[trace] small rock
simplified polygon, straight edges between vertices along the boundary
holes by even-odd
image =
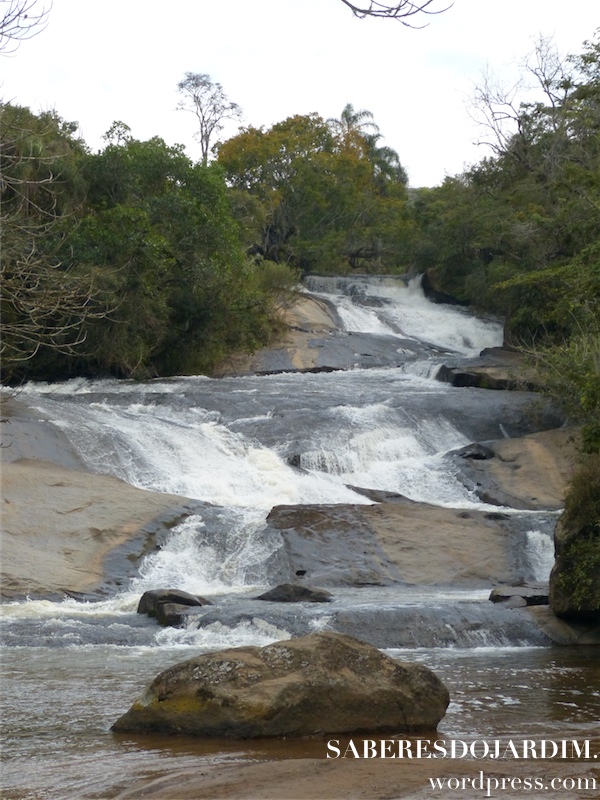
[[[167,603],[178,604],[184,606],[198,606],[211,605],[210,601],[200,596],[188,593],[184,591],[176,589],[157,589],[144,592],[138,604],[137,613],[145,614],[151,617],[157,617],[157,606]]]
[[[495,587],[491,592],[489,598],[492,602],[496,603],[500,602],[505,603],[514,599],[519,598],[525,602],[519,605],[533,606],[534,605],[548,605],[548,586],[521,586],[507,587],[502,587]],[[510,607],[517,607],[515,604]]]
[[[287,583],[279,585],[257,597],[254,599],[275,602],[331,602],[333,598],[332,594],[325,590]]]
[[[480,443],[473,443],[453,452],[454,454],[464,459],[487,460],[494,458],[495,454],[493,450],[489,447]]]
[[[201,606],[192,606],[175,603],[164,602],[157,605],[156,612],[156,619],[159,624],[166,627],[185,627],[186,621],[189,617],[196,613]]]
[[[505,608],[518,608],[527,607],[528,604],[526,598],[518,596],[514,596],[502,601],[502,606]]]

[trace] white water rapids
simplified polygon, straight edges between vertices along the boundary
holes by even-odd
[[[7,616],[82,619],[108,614],[131,613],[142,591],[166,585],[201,594],[220,592],[247,593],[249,584],[267,585],[270,579],[260,568],[280,542],[264,531],[266,514],[276,505],[348,503],[361,504],[373,502],[351,486],[396,492],[416,501],[455,508],[487,508],[449,469],[445,454],[470,442],[470,412],[451,388],[423,375],[432,363],[408,361],[403,369],[350,370],[328,374],[292,374],[213,380],[204,377],[156,380],[140,385],[125,381],[75,379],[62,384],[27,385],[20,396],[62,429],[88,470],[114,475],[139,488],[181,495],[215,505],[207,520],[202,512],[179,524],[157,552],[147,556],[133,582],[110,600],[82,605],[68,601],[60,605],[39,601],[4,607]],[[313,287],[334,304],[347,329],[378,335],[383,326],[386,337],[424,336],[446,350],[479,352],[483,347],[502,343],[499,324],[478,319],[450,307],[433,306],[414,282],[407,286],[395,279],[345,282],[339,279],[313,279]],[[527,545],[539,579],[546,577],[537,550],[546,551],[550,541],[547,533],[539,533]],[[169,633],[172,640],[207,642],[206,630]],[[256,631],[257,643],[264,643],[266,629],[274,639],[287,633],[264,622]],[[356,305],[355,297],[385,302],[382,306]],[[223,630],[217,628],[214,644],[220,647]],[[491,436],[499,430],[495,423],[488,429]],[[156,632],[157,643],[165,638],[165,632]]]
[[[101,796],[116,782],[115,774],[146,775],[156,754],[171,768],[198,768],[199,755],[130,742],[125,748],[109,736],[109,726],[160,669],[208,649],[268,642],[334,626],[337,616],[380,632],[388,652],[428,663],[450,685],[453,701],[443,725],[445,735],[557,734],[556,725],[589,725],[592,714],[578,701],[586,684],[581,660],[552,652],[528,624],[499,611],[486,601],[490,589],[399,585],[336,588],[334,604],[277,609],[250,599],[271,583],[268,566],[282,541],[264,522],[273,505],[369,504],[374,502],[355,488],[396,492],[416,501],[457,509],[501,512],[522,521],[519,559],[531,580],[546,580],[553,560],[548,519],[485,505],[459,478],[447,453],[474,441],[521,435],[526,429],[526,401],[513,393],[455,389],[433,379],[442,358],[474,358],[482,349],[502,344],[502,328],[494,321],[477,319],[460,309],[427,302],[416,282],[406,286],[397,279],[313,279],[309,288],[334,306],[344,329],[316,347],[359,341],[358,363],[370,346],[390,349],[398,366],[312,374],[289,373],[214,380],[202,377],[164,379],[146,382],[73,380],[62,384],[30,384],[18,398],[61,429],[87,470],[113,475],[137,487],[176,494],[205,504],[173,529],[156,550],[145,557],[136,576],[109,597],[85,602],[34,599],[2,604],[5,714],[12,722],[6,738],[8,797],[24,800],[77,800]],[[199,628],[164,629],[134,611],[143,590],[171,586],[214,599]],[[556,701],[549,702],[548,681],[555,687]]]

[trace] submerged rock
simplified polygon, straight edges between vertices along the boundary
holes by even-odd
[[[527,610],[542,633],[556,644],[564,646],[600,646],[600,624],[580,622],[558,618],[548,606],[534,606]]]
[[[332,594],[326,590],[303,586],[296,584],[287,583],[281,584],[255,598],[259,600],[277,602],[331,602],[333,598]]]
[[[210,737],[248,738],[286,736],[304,736],[322,733],[369,731],[412,732],[435,729],[444,715],[449,702],[448,690],[436,675],[424,665],[397,662],[373,647],[348,636],[327,632],[275,643],[264,647],[242,647],[201,655],[172,667],[159,675],[137,701],[111,728],[115,731],[160,731]]]

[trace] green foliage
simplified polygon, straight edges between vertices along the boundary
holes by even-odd
[[[85,194],[85,187],[80,174],[80,165],[88,154],[83,143],[74,136],[76,125],[65,122],[52,111],[35,116],[26,108],[5,104],[0,107],[0,220],[2,228],[2,247],[1,272],[2,288],[0,321],[3,379],[16,380],[31,369],[31,363],[50,352],[54,354],[71,354],[85,343],[85,321],[102,318],[107,310],[97,293],[92,276],[83,271],[70,268],[61,258],[64,239],[76,218]]]
[[[414,250],[415,269],[432,269],[439,289],[506,318],[505,335],[508,343],[526,349],[540,366],[541,381],[572,418],[583,423],[583,447],[588,451],[600,450],[600,43],[587,42],[583,54],[560,63],[548,44],[541,41],[537,51],[539,62],[533,73],[543,90],[538,101],[494,108],[492,94],[480,93],[486,105],[488,125],[495,136],[494,157],[485,159],[460,176],[447,179],[440,187],[412,192],[412,207],[417,227]],[[508,134],[500,125],[513,114],[514,132]]]
[[[255,274],[258,287],[264,294],[270,298],[274,309],[278,309],[288,306],[296,296],[301,277],[299,271],[285,264],[262,260],[257,265]]]
[[[406,241],[412,226],[406,202],[406,176],[394,151],[378,146],[379,135],[368,111],[357,112],[348,104],[339,120],[325,121],[316,114],[291,117],[267,130],[248,128],[219,147],[218,161],[223,167],[241,219],[246,219],[251,208],[254,239],[250,249],[268,260],[291,264],[304,271],[343,273],[355,268],[374,271],[391,270],[406,265],[407,252]],[[375,133],[366,134],[362,128],[375,128]]]
[[[568,598],[568,603],[571,609],[578,612],[595,611],[600,607],[600,454],[596,453],[584,459],[573,476],[565,501],[565,510],[560,521],[560,547],[557,554],[559,568],[553,578],[552,592],[559,598]]]
[[[595,454],[583,458],[570,484],[565,500],[565,510],[561,519],[562,527],[569,531],[583,531],[600,537],[600,454]]]
[[[99,364],[113,372],[138,376],[209,369],[231,349],[252,347],[268,338],[269,327],[265,317],[266,301],[257,296],[250,265],[243,253],[219,168],[192,164],[179,147],[170,147],[156,137],[144,143],[129,138],[122,145],[111,145],[88,161],[86,173],[89,183],[90,211],[83,219],[71,244],[75,259],[99,266],[109,273],[113,291],[120,301],[110,326],[103,326],[97,348]]]
[[[561,571],[555,578],[555,592],[568,599],[569,612],[568,616],[574,616],[574,612],[585,615],[591,611],[594,621],[597,621],[600,602],[600,535],[578,538],[567,544],[560,560]]]
[[[34,217],[39,230],[42,218],[46,235],[28,242],[10,241],[10,257],[3,260],[3,270],[14,291],[3,299],[5,327],[14,351],[27,332],[23,310],[29,302],[30,286],[54,303],[44,316],[36,314],[38,339],[25,355],[27,363],[16,367],[9,376],[13,381],[24,377],[57,378],[77,374],[146,377],[158,374],[209,370],[232,349],[252,349],[268,340],[274,324],[269,319],[273,299],[257,278],[255,265],[246,257],[220,168],[193,164],[179,146],[169,147],[159,137],[143,142],[131,138],[124,123],[115,123],[107,135],[109,143],[103,151],[92,155],[78,142],[70,138],[72,130],[53,115],[34,116],[27,110],[9,108],[24,134],[17,142],[26,155],[14,155],[5,170],[5,218],[10,210],[16,231],[23,230]],[[26,247],[40,255],[35,270],[17,273],[14,264],[25,262]],[[53,222],[48,233],[47,219]]]

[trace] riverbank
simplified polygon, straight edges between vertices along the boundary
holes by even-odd
[[[321,341],[331,336],[339,328],[334,309],[324,301],[307,295],[299,294],[294,301],[280,312],[282,320],[282,333],[270,346],[261,348],[252,354],[241,354],[225,361],[216,372],[217,377],[249,375],[288,370],[311,370],[317,368]]]
[[[563,798],[569,794],[561,785],[566,777],[587,782],[588,788],[569,795],[580,800],[596,800],[597,788],[600,784],[600,769],[595,764],[575,761],[568,763],[536,762],[529,759],[525,762],[507,761],[501,764],[493,762],[419,759],[409,760],[374,759],[364,760],[349,759],[327,760],[323,759],[303,758],[259,763],[207,764],[197,771],[181,771],[159,775],[140,782],[113,796],[112,800],[218,800],[377,800],[436,797],[453,799],[491,796],[497,798],[496,789],[504,781],[509,794],[512,787],[518,790],[530,780],[529,786],[539,790],[536,794],[527,793],[527,797]],[[432,787],[431,782],[439,780],[452,781],[444,788]],[[491,788],[490,795],[486,793],[487,779]],[[554,779],[557,789],[553,791],[551,783]],[[476,781],[477,790],[472,788],[472,781]],[[485,785],[480,788],[481,774]]]

